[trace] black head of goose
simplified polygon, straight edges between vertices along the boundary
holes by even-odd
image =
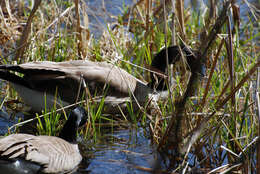
[[[128,97],[130,93],[134,94],[138,101],[145,101],[148,94],[153,92],[153,88],[157,85],[154,83],[159,82],[156,90],[164,90],[166,86],[161,76],[158,76],[152,73],[152,80],[148,85],[140,80],[131,75],[124,70],[114,65],[103,62],[93,62],[85,60],[76,60],[72,61],[58,62],[43,61],[26,63],[18,65],[0,65],[0,78],[9,81],[27,105],[32,106],[32,110],[38,112],[43,110],[46,108],[45,104],[47,104],[47,108],[52,108],[54,104],[57,104],[63,106],[77,102],[78,98],[83,96],[85,89],[82,84],[82,79],[86,83],[91,94],[95,94],[97,96],[102,96],[105,92],[106,96],[111,96],[115,98],[121,98]],[[196,63],[196,57],[189,49],[184,46],[173,46],[167,48],[168,52],[168,63],[174,63],[179,60],[182,55],[187,59],[188,66],[192,69],[195,61]],[[151,65],[151,69],[159,70],[160,72],[165,73],[166,67],[166,49],[162,49],[154,58]],[[19,75],[12,72],[17,72],[22,73]],[[104,88],[105,85],[109,88]]]
[[[82,159],[76,141],[77,132],[77,128],[85,124],[87,120],[87,115],[85,109],[77,107],[70,113],[69,117],[64,126],[61,132],[59,137],[49,136],[37,136],[26,134],[13,134],[6,137],[0,139],[0,169],[1,173],[23,174],[48,173],[67,173],[72,171],[77,168]]]

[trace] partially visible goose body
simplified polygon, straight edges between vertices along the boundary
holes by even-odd
[[[0,65],[0,78],[9,81],[14,88],[19,94],[26,104],[32,107],[32,111],[38,112],[44,110],[46,103],[48,108],[52,108],[56,102],[60,106],[64,106],[75,103],[79,98],[80,100],[85,93],[85,89],[81,82],[83,78],[92,96],[101,96],[105,94],[108,98],[116,98],[118,99],[127,97],[132,93],[140,103],[144,103],[148,95],[154,91],[154,87],[157,90],[165,90],[164,80],[155,74],[151,74],[151,82],[147,84],[136,78],[124,70],[114,65],[104,62],[94,62],[86,60],[76,60],[72,61],[58,62],[43,61],[26,63],[18,65]],[[186,47],[173,46],[168,48],[168,63],[174,63],[180,59],[181,55],[185,57],[191,70],[193,69],[196,62],[196,56]],[[152,62],[151,67],[152,70],[158,70],[162,73],[165,73],[166,69],[166,49],[163,49],[155,56]],[[18,72],[23,75],[18,75],[12,72]],[[158,86],[155,82],[159,82]],[[104,88],[105,85],[108,88]]]
[[[78,127],[84,125],[87,120],[87,115],[84,109],[79,106],[72,111],[61,132],[59,137],[49,136],[37,136],[26,134],[13,134],[6,137],[0,139],[0,173],[7,174],[16,174],[55,173],[68,173],[76,169],[82,158],[79,151],[78,146],[76,142],[76,136]]]

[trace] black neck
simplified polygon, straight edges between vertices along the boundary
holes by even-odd
[[[76,117],[74,117],[70,116],[68,120],[66,122],[59,135],[59,137],[71,143],[76,143],[77,135],[77,131],[78,127]]]

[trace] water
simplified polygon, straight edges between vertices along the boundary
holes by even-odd
[[[4,135],[4,134],[8,133],[9,129],[7,128],[9,128],[17,123],[18,123],[19,120],[23,120],[24,119],[24,115],[21,113],[17,113],[13,116],[9,115],[5,110],[5,108],[3,105],[2,110],[0,110],[0,135]]]
[[[134,174],[142,174],[151,173],[146,171],[137,169],[137,167],[148,168],[153,168],[153,161],[154,157],[153,153],[154,149],[151,145],[150,140],[144,136],[143,131],[141,128],[137,129],[121,130],[113,132],[113,134],[109,133],[104,135],[101,141],[94,146],[94,151],[93,158],[89,160],[89,165],[86,170],[87,170],[92,174],[107,174],[116,173],[125,174],[129,173]]]
[[[116,22],[116,18],[113,18],[113,16],[117,16],[120,14],[122,14],[125,6],[129,6],[133,4],[133,0],[85,0],[85,1],[87,5],[86,11],[88,15],[89,21],[89,29],[92,34],[94,34],[94,37],[97,38],[102,35],[103,30],[106,30],[107,26],[107,25],[112,24]]]
[[[104,30],[107,30],[107,26],[112,24],[116,22],[116,18],[113,18],[113,16],[117,16],[123,13],[124,7],[131,6],[136,1],[130,0],[85,0],[86,4],[87,4],[86,11],[88,15],[89,21],[89,26],[88,26],[90,31],[94,36],[95,38],[99,38]],[[209,10],[209,1],[207,0],[185,0],[184,3],[186,8],[189,8],[191,5],[194,11],[195,9],[200,15],[204,15],[206,9]],[[246,3],[245,4],[243,0],[238,0],[237,3],[239,5],[240,11],[241,22],[248,22],[248,17],[249,15],[251,19],[255,20],[254,15]],[[249,3],[258,4],[260,6],[259,2],[257,3],[257,0],[248,0]],[[218,7],[221,7],[222,1],[218,1]]]

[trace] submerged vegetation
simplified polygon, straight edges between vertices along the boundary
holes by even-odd
[[[0,50],[1,64],[19,64],[24,62],[45,60],[56,61],[63,61],[77,59],[88,59],[94,61],[106,61],[121,67],[141,80],[149,80],[149,67],[154,54],[166,46],[187,44],[194,50],[199,50],[201,56],[197,59],[206,65],[205,77],[201,78],[196,74],[192,74],[183,67],[184,61],[168,69],[167,80],[173,84],[168,90],[170,94],[166,100],[160,100],[146,107],[142,107],[137,111],[133,111],[133,104],[130,100],[124,109],[119,109],[119,114],[104,114],[106,103],[102,98],[99,103],[92,102],[91,96],[87,96],[82,102],[88,110],[92,123],[83,131],[85,135],[92,136],[106,128],[116,129],[130,126],[141,126],[148,132],[153,143],[157,145],[157,150],[169,159],[166,165],[168,171],[174,173],[196,172],[201,173],[211,172],[216,173],[226,172],[253,173],[260,172],[259,122],[260,116],[260,103],[259,99],[260,77],[259,9],[252,4],[241,2],[247,12],[242,16],[238,5],[232,1],[210,1],[209,7],[204,6],[199,12],[194,6],[185,9],[181,0],[172,1],[140,0],[130,8],[123,9],[123,14],[117,18],[117,24],[105,26],[103,33],[98,39],[94,38],[89,29],[89,19],[86,2],[77,0],[59,1],[47,1],[35,0],[26,2],[7,0],[0,2]],[[50,116],[45,116],[45,125],[39,120],[37,128],[40,134],[55,135],[60,123],[60,115],[53,112]],[[7,85],[2,87],[1,95],[6,96],[4,104],[9,108],[20,109],[17,93]]]

